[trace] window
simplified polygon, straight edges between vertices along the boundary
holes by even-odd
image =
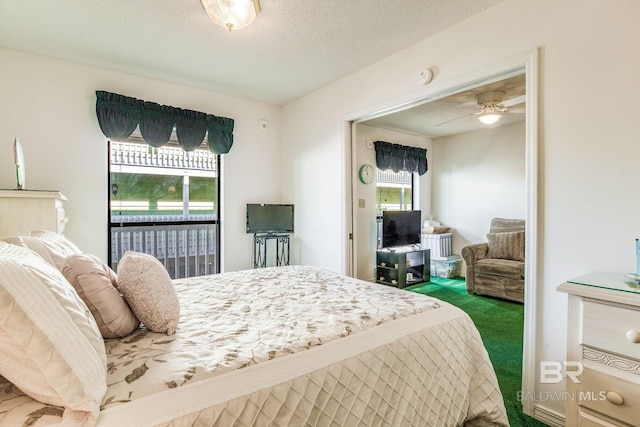
[[[377,169],[377,176],[376,199],[376,211],[380,217],[383,210],[413,210],[413,174],[406,171],[394,172],[391,170],[383,170]]]
[[[382,211],[387,210],[391,211],[412,210],[414,205],[413,198],[414,193],[413,188],[415,173],[411,173],[406,171],[395,172],[392,170],[385,170],[377,169],[376,199],[377,225],[377,236],[378,248],[381,248],[382,236]]]
[[[219,272],[219,185],[219,156],[206,149],[197,149],[187,152],[178,146],[168,144],[156,149],[133,138],[125,142],[109,141],[109,228],[110,252],[109,262],[112,268],[117,269],[117,264],[127,249],[152,254],[164,264],[172,278],[188,277]]]

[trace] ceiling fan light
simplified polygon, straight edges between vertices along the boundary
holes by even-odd
[[[231,31],[241,29],[251,24],[255,19],[261,9],[259,0],[200,0],[203,6],[212,21],[216,24]]]
[[[478,117],[478,119],[484,124],[488,125],[496,123],[501,117],[501,115],[499,114],[484,114]]]

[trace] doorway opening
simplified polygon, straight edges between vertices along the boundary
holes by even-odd
[[[513,58],[502,64],[478,71],[472,76],[463,77],[457,82],[452,82],[449,87],[423,91],[421,95],[403,102],[363,114],[350,120],[351,126],[350,132],[345,132],[345,138],[351,149],[346,151],[349,158],[347,176],[352,177],[358,165],[366,160],[359,157],[362,153],[356,145],[359,137],[357,126],[374,119],[383,119],[390,114],[429,104],[441,99],[476,89],[522,74],[526,79],[525,110],[524,185],[524,217],[526,224],[525,307],[524,314],[522,390],[535,390],[536,342],[536,276],[538,235],[537,228],[537,171],[538,167],[537,144],[537,95],[538,91],[537,50],[531,53],[517,58]],[[362,198],[361,194],[364,190],[356,180],[349,179],[347,221],[348,227],[354,238],[348,241],[347,263],[353,276],[357,274],[361,262],[371,257],[360,249],[361,241],[375,252],[375,240],[367,233],[376,229],[367,223],[368,219],[361,219]],[[535,402],[523,402],[523,412],[533,416]]]

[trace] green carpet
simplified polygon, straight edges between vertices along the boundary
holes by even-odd
[[[469,295],[466,290],[464,278],[448,279],[432,277],[431,282],[412,286],[404,289],[438,298],[466,311],[474,322],[480,333],[496,372],[511,427],[528,426],[544,426],[546,425],[522,413],[521,403],[517,400],[518,393],[521,389],[522,373],[522,339],[524,320],[524,304],[482,296]]]

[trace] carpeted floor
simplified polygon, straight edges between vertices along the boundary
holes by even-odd
[[[510,423],[512,427],[529,426],[543,426],[547,425],[523,414],[520,402],[517,397],[521,389],[522,373],[522,337],[524,321],[524,305],[514,302],[487,297],[470,295],[466,292],[464,278],[448,279],[432,277],[429,283],[411,286],[404,289],[438,298],[450,303],[466,311],[473,320],[481,335],[495,369]]]

